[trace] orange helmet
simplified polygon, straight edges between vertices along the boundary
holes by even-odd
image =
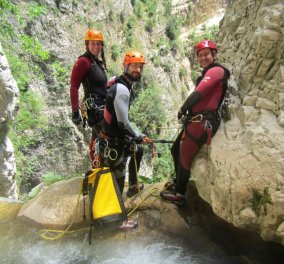
[[[97,30],[95,30],[89,29],[85,34],[85,40],[91,40],[102,41],[103,43],[103,36],[101,32]]]
[[[145,64],[145,60],[143,54],[139,52],[135,51],[130,51],[125,54],[123,65],[125,66],[133,63],[140,63]]]

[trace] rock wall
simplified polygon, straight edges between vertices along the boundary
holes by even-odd
[[[0,196],[7,196],[14,199],[16,194],[14,181],[15,171],[14,152],[13,147],[11,142],[7,136],[8,128],[8,124],[13,118],[16,100],[16,96],[18,95],[18,88],[16,83],[11,74],[8,64],[7,60],[2,50],[2,47],[0,43]]]
[[[230,82],[230,106],[231,120],[223,124],[216,135],[211,146],[208,150],[204,147],[194,165],[192,172],[192,181],[196,186],[201,197],[210,204],[217,215],[238,227],[253,230],[259,233],[264,240],[271,240],[284,244],[284,139],[284,52],[284,2],[279,0],[245,1],[236,0],[231,2],[221,23],[221,29],[219,37],[220,59],[230,70],[233,75]]]

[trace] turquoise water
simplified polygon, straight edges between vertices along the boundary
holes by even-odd
[[[190,263],[194,264],[201,263],[245,263],[240,260],[233,262],[231,257],[227,256],[219,249],[213,247],[209,251],[197,249],[203,245],[194,244],[187,246],[184,241],[171,238],[163,234],[158,234],[152,231],[148,233],[146,237],[141,237],[138,230],[125,232],[117,231],[94,231],[91,246],[88,242],[88,230],[82,230],[71,234],[67,234],[62,238],[52,241],[42,239],[39,235],[39,230],[19,220],[5,221],[1,218],[0,229],[1,240],[0,243],[0,249],[1,263],[35,264],[36,263],[59,264],[72,263],[76,264],[85,263],[106,263],[111,264],[126,263],[139,263],[144,264],[155,263],[168,264],[173,263],[177,264],[186,263]]]
[[[141,227],[135,230],[125,232],[114,229],[112,230],[93,230],[92,245],[88,244],[88,230],[86,228],[76,232],[67,234],[57,240],[46,240],[40,237],[38,229],[21,220],[16,218],[17,210],[3,209],[0,203],[0,263],[10,264],[35,264],[39,263],[56,264],[95,264],[99,263],[106,264],[130,264],[134,263],[149,264],[181,264],[185,263],[194,264],[213,264],[272,263],[283,263],[281,259],[274,261],[278,258],[270,258],[269,254],[256,252],[256,254],[248,250],[248,255],[235,249],[231,240],[225,240],[222,244],[216,242],[215,239],[201,228],[196,225],[190,227],[188,234],[182,238],[178,237],[173,237],[158,230],[146,230]],[[229,248],[234,248],[234,250],[227,250],[229,244]],[[219,238],[225,235],[226,234],[220,234]]]

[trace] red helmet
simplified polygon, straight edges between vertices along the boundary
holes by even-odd
[[[202,40],[202,41],[197,44],[196,43],[195,50],[197,55],[199,51],[205,48],[209,48],[216,51],[217,53],[217,49],[216,45],[213,41],[209,40]]]

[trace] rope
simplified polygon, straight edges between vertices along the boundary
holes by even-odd
[[[140,203],[135,206],[127,215],[128,217],[134,213],[142,204],[145,204],[150,206],[160,198],[159,193],[158,194],[156,193],[160,191],[159,190],[157,187],[153,188],[150,190],[148,195],[143,198],[141,194],[138,176],[137,162],[136,157],[136,149],[134,146],[133,151],[134,160],[136,176],[138,189],[139,196],[141,200]],[[152,196],[153,197],[155,197],[156,198],[149,203],[145,201]],[[150,143],[152,142],[148,142],[146,143]],[[152,143],[153,145],[153,142]]]
[[[45,239],[48,240],[54,240],[58,239],[62,237],[67,233],[72,233],[77,232],[83,230],[90,229],[88,228],[82,228],[75,230],[69,231],[69,230],[72,226],[75,220],[76,215],[78,208],[80,197],[82,190],[82,188],[81,188],[80,188],[74,212],[73,213],[72,220],[65,230],[43,229],[39,231],[40,236]],[[138,173],[136,155],[136,149],[134,146],[133,151],[133,152],[135,168],[137,183],[139,196],[141,200],[140,203],[135,206],[127,215],[128,217],[132,215],[142,204],[145,204],[150,206],[160,198],[159,194],[159,190],[157,187],[153,188],[150,190],[148,195],[144,198],[142,197],[139,185]],[[171,141],[167,142],[164,140],[156,140],[157,143],[172,143]],[[150,202],[151,203],[145,201],[150,197],[155,197],[155,199]],[[151,141],[145,143],[150,143],[153,145],[155,141],[155,140]],[[81,187],[82,187],[82,181],[81,182]]]
[[[72,233],[87,229],[88,228],[83,228],[75,230],[69,231],[69,230],[72,226],[74,222],[75,218],[79,203],[80,197],[82,190],[80,187],[80,191],[77,200],[75,209],[73,214],[71,223],[69,224],[65,230],[43,229],[41,231],[40,229],[39,233],[41,237],[47,240],[54,240],[58,239],[67,233]],[[49,234],[55,234],[53,235],[47,235]],[[81,181],[81,185],[82,187],[82,183]]]

